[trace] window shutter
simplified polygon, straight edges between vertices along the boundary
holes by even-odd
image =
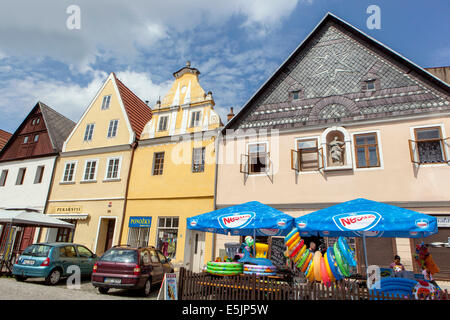
[[[445,141],[450,139],[450,137],[446,137],[448,138],[442,139],[442,151],[444,158],[444,162],[449,163],[450,163],[450,161],[447,157],[447,147],[449,143]]]
[[[249,156],[246,154],[241,154],[240,172],[245,174],[249,174]]]
[[[317,149],[318,163],[318,170],[320,170],[324,168],[324,164],[325,164],[324,160],[324,156],[323,147]]]

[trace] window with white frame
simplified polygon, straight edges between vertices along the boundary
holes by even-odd
[[[107,168],[106,179],[117,179],[119,178],[120,164],[120,158],[110,158],[109,160],[108,158]]]
[[[168,126],[168,122],[169,116],[167,115],[165,116],[160,116],[159,118],[158,127],[158,131],[166,131]]]
[[[161,251],[165,256],[170,258],[174,258],[176,254],[177,243],[178,233],[179,217],[158,217],[157,240],[157,249]]]
[[[111,120],[109,123],[108,132],[107,136],[108,138],[112,138],[116,136],[117,135],[118,121],[119,120]]]
[[[318,145],[318,138],[302,138],[296,140],[296,150],[291,150],[291,169],[298,171],[313,171],[318,170],[323,168],[323,150]]]
[[[65,165],[65,167],[63,177],[63,182],[73,182],[75,173],[76,166],[76,162],[67,162]]]
[[[418,164],[433,164],[448,163],[449,161],[445,150],[449,138],[443,138],[441,126],[429,126],[431,127],[414,128],[414,134],[415,140],[409,140],[410,145],[411,161]]]
[[[356,165],[357,168],[361,168],[380,167],[380,156],[379,151],[377,133],[365,133],[363,134],[354,134],[354,142]]]
[[[95,124],[91,123],[92,124],[87,124],[84,137],[84,141],[90,141],[92,140],[94,128]]]
[[[83,180],[86,181],[94,181],[96,177],[97,161],[98,160],[88,160],[85,165],[84,178]]]
[[[111,95],[108,95],[103,97],[102,105],[101,109],[104,110],[109,109],[110,102],[111,98]]]
[[[201,125],[201,111],[195,111],[191,113],[191,120],[190,127],[197,127]]]
[[[269,169],[269,156],[268,147],[267,143],[253,143],[248,145],[248,154],[241,156],[241,163],[240,172],[248,174],[254,174],[267,173]]]
[[[34,180],[34,184],[37,184],[42,183],[43,177],[45,166],[38,166],[36,170],[35,178]]]
[[[192,172],[195,173],[204,172],[205,162],[205,147],[200,147],[202,148],[195,148],[193,149],[192,168]]]
[[[128,236],[127,245],[131,246],[132,247],[147,247],[149,242],[150,228],[134,227],[130,227],[128,231]]]

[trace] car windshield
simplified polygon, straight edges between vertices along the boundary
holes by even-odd
[[[102,262],[103,261],[112,262],[135,263],[137,262],[137,254],[135,250],[119,249],[112,249],[108,251],[101,257]]]
[[[35,244],[28,247],[23,251],[22,255],[25,255],[39,257],[47,257],[51,247],[47,245],[41,245]]]

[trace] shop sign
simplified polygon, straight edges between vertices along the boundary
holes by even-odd
[[[130,217],[129,223],[129,227],[148,228],[152,227],[151,226],[152,217],[144,217],[140,216],[142,217]]]
[[[437,220],[437,223],[438,227],[450,227],[450,216],[436,216]]]
[[[82,206],[56,206],[58,207],[54,207],[51,209],[51,213],[60,214],[66,214],[81,213],[82,211]]]
[[[239,212],[241,213],[228,214],[218,217],[219,224],[220,224],[222,228],[230,229],[237,228],[242,228],[248,225],[252,221],[255,216],[255,212]]]

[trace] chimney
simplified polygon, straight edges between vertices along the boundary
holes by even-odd
[[[235,115],[233,111],[233,107],[231,107],[230,110],[230,112],[227,116],[227,122],[229,122]]]
[[[149,105],[149,100],[145,100],[145,102],[144,100],[145,104]]]

